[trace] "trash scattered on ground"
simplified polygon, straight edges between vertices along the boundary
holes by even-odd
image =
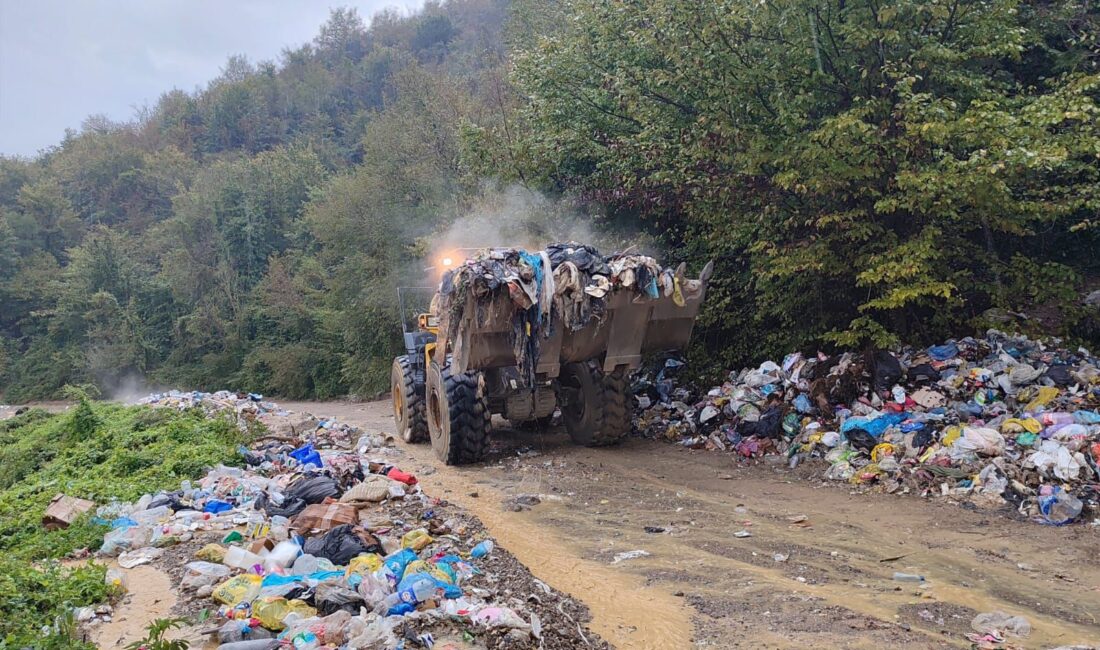
[[[782,360],[731,373],[725,384],[697,393],[676,380],[684,364],[673,357],[636,377],[633,390],[638,406],[634,427],[643,435],[675,441],[690,448],[727,451],[744,460],[782,461],[792,469],[811,459],[827,461],[822,477],[881,491],[966,500],[983,507],[1011,506],[1028,519],[1048,525],[1064,525],[1079,520],[1086,507],[1096,507],[1100,490],[1100,363],[1091,353],[991,330],[982,338],[966,338],[927,348],[811,356],[794,353]]]
[[[971,628],[977,633],[966,635],[969,640],[979,644],[998,644],[1004,642],[1008,637],[1025,638],[1031,634],[1031,627],[1029,621],[1021,616],[1015,616],[998,611],[978,614],[971,622]]]
[[[617,564],[624,561],[650,556],[650,553],[644,550],[633,550],[631,551],[623,552],[615,554],[611,564]]]
[[[144,403],[167,408],[200,408],[214,416],[227,413],[245,423],[262,422],[272,434],[259,436],[250,448],[240,447],[242,467],[217,466],[198,482],[183,481],[178,490],[145,495],[135,503],[110,502],[95,509],[95,518],[110,527],[99,554],[118,557],[119,568],[107,576],[124,586],[126,569],[159,561],[167,548],[190,540],[188,559],[178,570],[183,595],[216,612],[205,629],[226,647],[280,645],[301,648],[336,647],[363,648],[431,647],[433,639],[455,634],[488,648],[575,647],[582,637],[574,617],[562,608],[572,602],[550,590],[532,599],[524,597],[529,575],[518,582],[515,561],[500,555],[479,524],[452,504],[424,495],[415,476],[401,469],[390,439],[336,422],[291,414],[255,395],[226,393],[172,393],[151,396]],[[75,612],[87,626],[106,620],[94,610]],[[552,625],[545,639],[543,621],[560,616],[569,625]],[[616,556],[616,561],[647,555],[643,550]],[[519,499],[526,505],[538,504],[540,498],[528,495]]]

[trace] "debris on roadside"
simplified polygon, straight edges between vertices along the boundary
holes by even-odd
[[[458,635],[487,648],[574,647],[577,624],[544,626],[558,616],[574,620],[561,609],[571,602],[552,591],[535,601],[521,597],[514,562],[498,555],[478,522],[452,504],[424,494],[415,475],[402,471],[390,439],[333,421],[295,416],[251,394],[219,393],[174,393],[152,396],[145,403],[168,408],[201,408],[211,416],[226,413],[268,425],[294,421],[289,435],[259,436],[250,448],[240,447],[241,467],[217,466],[197,482],[183,481],[178,490],[145,495],[135,503],[111,502],[95,510],[97,521],[109,526],[99,555],[116,557],[123,570],[159,560],[164,548],[192,539],[193,559],[181,568],[180,589],[192,601],[213,600],[206,606],[217,613],[206,630],[222,644],[265,640],[296,647],[394,648],[411,639],[432,639]],[[80,612],[89,625],[104,618]],[[126,572],[114,570],[121,589]],[[529,506],[539,501],[527,495],[521,501]]]
[[[1100,488],[1100,360],[1089,353],[991,330],[982,338],[966,338],[923,349],[808,356],[793,352],[780,363],[771,362],[730,374],[728,381],[699,394],[677,380],[684,363],[674,357],[637,376],[633,390],[638,408],[634,428],[644,436],[674,441],[689,448],[727,451],[744,460],[780,461],[793,469],[811,458],[827,462],[822,477],[887,492],[966,500],[982,507],[1012,506],[1029,519],[1049,525],[1063,525],[1078,520],[1086,505],[1097,506]]]

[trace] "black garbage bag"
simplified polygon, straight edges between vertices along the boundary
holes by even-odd
[[[872,365],[873,385],[875,390],[880,392],[889,390],[900,381],[903,375],[903,370],[901,364],[893,354],[884,350],[879,350],[872,355]]]
[[[270,500],[266,494],[261,494],[255,501],[253,507],[256,510],[263,510],[269,517],[280,516],[292,518],[298,514],[307,507],[307,503],[301,499],[285,499],[281,506],[276,505]]]
[[[1070,373],[1072,366],[1061,364],[1050,366],[1044,375],[1051,379],[1057,386],[1064,387],[1076,383]]]
[[[913,366],[909,368],[907,375],[910,382],[916,384],[935,382],[941,380],[941,374],[930,364],[926,363]]]
[[[287,502],[300,499],[308,505],[320,503],[329,497],[338,498],[343,493],[335,480],[327,476],[321,475],[315,475],[298,480],[288,489],[285,496]]]
[[[876,446],[877,441],[870,433],[865,430],[857,428],[853,428],[845,433],[852,447],[858,449],[862,449],[869,452]]]
[[[915,433],[912,442],[913,448],[918,449],[923,449],[932,443],[936,434],[931,427],[927,426]]]
[[[763,412],[758,420],[754,422],[741,422],[735,431],[744,437],[754,436],[760,438],[779,438],[782,433],[782,411],[780,406],[772,406]]]
[[[356,592],[337,582],[322,582],[317,585],[314,597],[315,606],[321,616],[326,616],[341,610],[346,611],[354,615],[359,615],[360,607],[366,604],[364,598]]]
[[[305,585],[297,585],[292,588],[282,596],[288,600],[292,600],[295,599],[300,600],[311,606],[316,607],[315,600],[315,592],[313,588]]]
[[[337,566],[346,566],[352,558],[365,553],[373,553],[384,554],[384,550],[376,537],[362,529],[357,529],[353,524],[346,524],[335,527],[321,536],[307,539],[303,546],[303,552],[310,555],[327,558]]]
[[[148,507],[150,509],[156,508],[166,504],[173,512],[191,508],[181,502],[182,492],[174,492],[156,497],[151,501]]]

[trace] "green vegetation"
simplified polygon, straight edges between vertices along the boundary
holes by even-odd
[[[55,395],[66,383],[94,383],[110,392],[132,378],[196,388],[238,387],[296,398],[385,391],[388,361],[400,345],[394,286],[426,284],[423,258],[434,236],[505,188],[517,185],[579,206],[603,225],[635,233],[668,260],[719,261],[692,357],[721,369],[801,348],[933,341],[994,325],[1100,343],[1100,316],[1080,298],[1098,285],[1100,238],[1100,9],[1084,0],[948,0],[748,2],[744,0],[451,0],[429,3],[416,15],[379,14],[367,25],[354,11],[336,10],[312,43],[286,52],[277,62],[228,61],[221,76],[197,93],[169,92],[131,123],[94,118],[34,160],[0,158],[0,386],[7,401]]]
[[[724,365],[826,341],[848,346],[937,340],[982,326],[987,308],[1046,312],[1045,317],[1015,326],[1100,343],[1100,317],[1080,306],[1085,289],[1097,287],[1100,196],[1100,14],[1094,4],[1075,0],[974,2],[966,0],[833,1],[654,0],[650,2],[565,0],[540,21],[536,35],[518,49],[516,81],[531,97],[520,111],[532,167],[554,183],[583,190],[619,210],[672,231],[666,242],[685,256],[720,259],[705,334]]]
[[[181,479],[200,479],[212,465],[234,462],[237,446],[246,440],[234,423],[225,418],[207,419],[200,411],[179,412],[81,401],[69,413],[51,416],[38,409],[0,423],[0,647],[71,647],[69,608],[100,602],[108,596],[103,564],[66,568],[56,561],[79,548],[97,549],[108,527],[94,522],[91,512],[66,529],[49,532],[41,527],[41,518],[52,497],[59,493],[107,504],[112,498],[130,502],[151,491],[177,488]],[[44,637],[43,626],[52,631]]]

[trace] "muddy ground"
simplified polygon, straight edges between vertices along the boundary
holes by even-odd
[[[460,468],[442,466],[427,445],[405,446],[412,466],[429,492],[453,501],[475,513],[500,542],[540,580],[583,601],[591,609],[591,629],[620,649],[739,648],[966,648],[970,619],[978,612],[1000,610],[1028,617],[1034,632],[1017,647],[1046,648],[1075,644],[1100,645],[1100,527],[1087,524],[1055,529],[1013,519],[1007,514],[907,496],[853,493],[846,485],[815,480],[805,468],[792,471],[779,464],[741,465],[731,456],[634,438],[613,449],[574,448],[563,432],[525,433],[503,430],[485,464]],[[365,403],[284,403],[285,408],[325,415],[369,428],[392,431],[389,401]],[[923,575],[926,584],[894,581],[894,572]],[[616,554],[637,550],[649,555],[616,561]]]

